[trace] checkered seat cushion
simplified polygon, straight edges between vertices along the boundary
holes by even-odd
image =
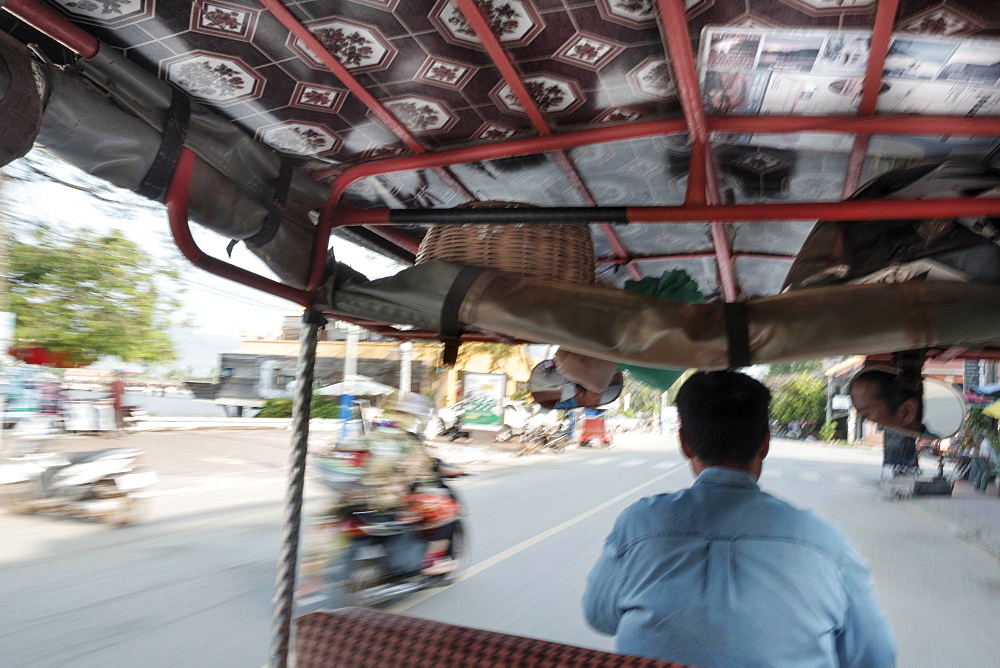
[[[521,667],[551,668],[562,667],[685,668],[680,664],[610,653],[535,639],[504,634],[361,608],[344,608],[334,611],[314,612],[296,620],[295,655],[298,668],[382,668],[390,666],[402,668]]]

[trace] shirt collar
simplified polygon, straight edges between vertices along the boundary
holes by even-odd
[[[759,486],[752,476],[747,472],[735,469],[717,466],[705,468],[695,481],[695,485],[708,484],[723,485],[744,488],[759,491]]]

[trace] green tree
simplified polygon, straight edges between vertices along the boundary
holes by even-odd
[[[629,417],[649,417],[655,415],[659,410],[661,399],[662,391],[636,380],[630,372],[626,370],[623,374],[624,382],[622,396],[631,395],[629,409],[622,412]]]
[[[825,384],[823,380],[815,378],[806,373],[802,373],[784,384],[775,392],[771,404],[771,416],[783,423],[799,420],[817,423],[823,422],[825,418],[825,407],[826,403]]]
[[[54,351],[70,351],[85,361],[106,355],[117,356],[126,361],[145,363],[172,361],[175,357],[172,343],[166,332],[171,316],[181,305],[173,296],[178,290],[164,289],[176,276],[175,272],[156,260],[118,231],[100,233],[84,228],[61,234],[47,225],[35,224],[13,236],[10,243],[8,276],[11,309],[17,316],[16,340],[18,345],[44,347]]]
[[[776,364],[769,365],[769,375],[786,375],[799,374],[817,371],[821,369],[822,365],[822,360],[805,360],[786,363]]]

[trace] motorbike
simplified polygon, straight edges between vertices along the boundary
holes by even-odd
[[[461,429],[465,412],[465,406],[464,402],[460,402],[455,405],[443,408],[438,412],[437,423],[437,428],[438,436],[447,436],[451,442],[461,438],[470,438],[470,433],[466,430]]]
[[[103,520],[115,526],[123,526],[133,523],[138,517],[139,492],[156,483],[158,478],[155,472],[141,469],[137,463],[143,452],[132,448],[114,448],[97,451],[74,453],[31,453],[0,461],[0,493],[8,509],[14,513],[25,514],[48,511],[77,517]]]
[[[554,424],[538,426],[524,431],[521,435],[515,450],[515,456],[523,456],[544,449],[549,449],[556,453],[562,453],[569,444],[570,429],[566,420]]]
[[[306,540],[313,544],[305,550],[299,593],[299,607],[301,614],[314,609],[346,606],[371,607],[426,589],[449,585],[456,581],[464,564],[467,539],[462,519],[464,509],[456,520],[447,555],[456,562],[456,568],[446,573],[430,575],[422,573],[428,543],[432,538],[431,531],[404,511],[378,512],[358,507],[350,510],[345,517],[336,520],[320,519],[313,523]],[[317,473],[326,486],[340,494],[357,482],[349,479],[344,466],[328,467],[318,463]],[[437,492],[458,500],[442,481]],[[353,468],[360,462],[348,460],[358,454],[351,453],[341,463]],[[469,472],[453,470],[447,477],[469,476]]]

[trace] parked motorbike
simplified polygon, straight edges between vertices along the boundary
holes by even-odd
[[[0,494],[9,510],[16,513],[54,512],[79,517],[104,520],[115,526],[123,526],[134,522],[137,518],[140,498],[137,493],[158,481],[155,472],[138,468],[138,461],[143,452],[130,448],[113,448],[99,451],[74,453],[35,453],[7,459],[0,463]]]
[[[461,429],[465,412],[465,405],[463,401],[456,404],[439,410],[436,423],[437,425],[438,436],[447,436],[449,440],[454,441],[460,438],[470,438],[470,433],[466,430]]]
[[[568,423],[562,421],[555,424],[538,426],[525,430],[521,435],[515,450],[515,456],[522,456],[536,452],[543,449],[549,449],[556,453],[562,453],[569,444],[569,437],[570,431]]]

